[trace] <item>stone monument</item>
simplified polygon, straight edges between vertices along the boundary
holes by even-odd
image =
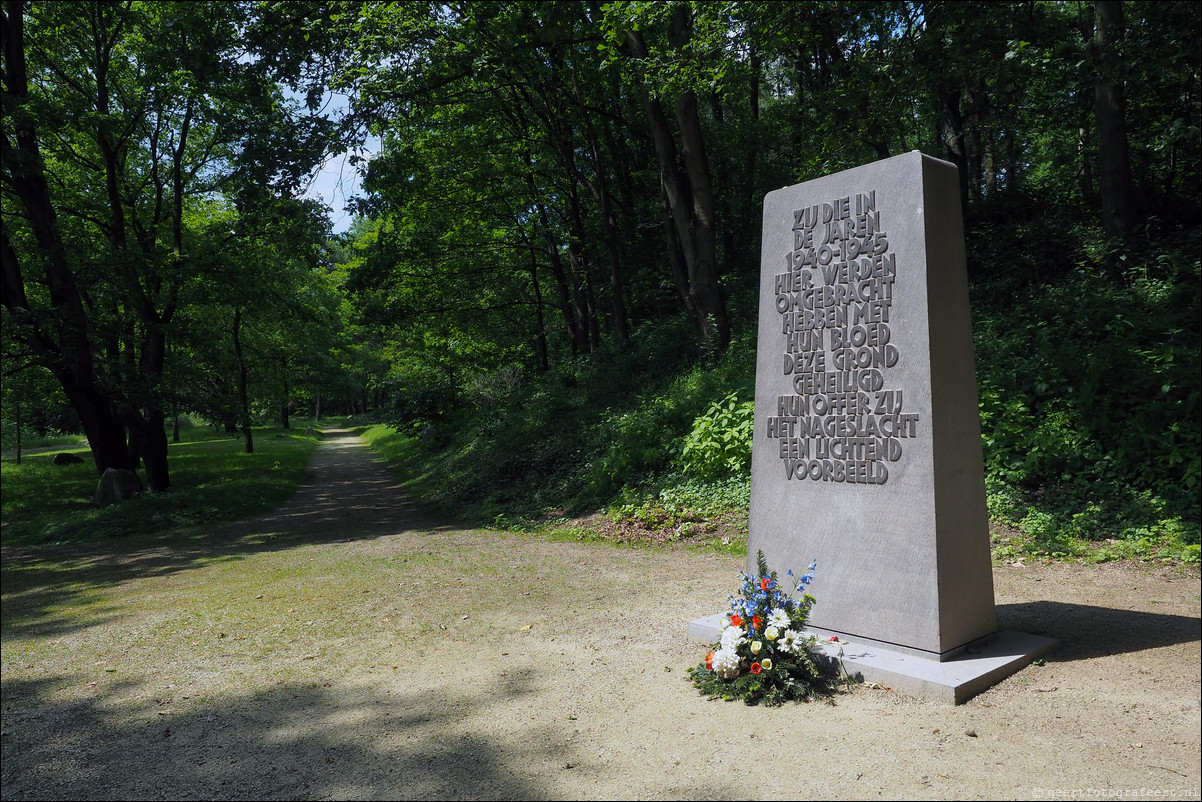
[[[755,554],[762,550],[774,570],[800,572],[816,560],[811,631],[841,641],[844,665],[862,678],[906,691],[960,702],[1057,645],[1053,641],[997,632],[962,221],[956,167],[916,151],[769,193],[764,201],[748,564],[755,573]]]

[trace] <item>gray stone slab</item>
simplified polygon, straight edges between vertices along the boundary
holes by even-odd
[[[898,693],[950,704],[961,704],[1038,659],[1058,649],[1060,642],[1049,638],[1007,631],[998,631],[967,644],[954,657],[942,660],[890,648],[880,644],[849,642],[833,643],[819,640],[819,652],[835,668],[859,683],[874,683]],[[721,613],[689,622],[688,639],[712,644],[719,636]],[[808,632],[821,638],[824,633]]]
[[[765,197],[749,537],[749,569],[754,573],[756,551],[762,549],[774,571],[803,571],[812,560],[817,562],[811,625],[853,641],[873,642],[936,659],[951,659],[959,649],[996,631],[973,348],[956,167],[916,151],[770,193]]]

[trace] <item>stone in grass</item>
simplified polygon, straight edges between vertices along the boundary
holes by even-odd
[[[127,470],[112,468],[108,468],[101,477],[98,483],[93,502],[99,506],[105,506],[125,500],[143,491],[142,483],[136,473]]]

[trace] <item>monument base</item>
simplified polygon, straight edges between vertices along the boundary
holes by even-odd
[[[959,653],[949,659],[941,660],[895,649],[879,643],[835,642],[819,640],[818,651],[838,670],[857,682],[874,683],[900,693],[946,703],[961,704],[1039,658],[1056,650],[1061,644],[1054,639],[1008,631],[999,631],[967,644]],[[719,638],[721,613],[688,622],[688,640],[713,643]]]

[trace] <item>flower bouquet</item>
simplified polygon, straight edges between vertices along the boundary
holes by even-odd
[[[804,590],[812,581],[816,565],[812,562],[807,573],[798,579],[795,588],[782,587],[775,572],[769,571],[763,552],[757,554],[758,577],[744,574],[740,597],[731,597],[731,614],[724,616],[719,640],[701,664],[688,670],[696,687],[706,696],[728,700],[741,699],[747,704],[779,705],[788,700],[800,700],[828,694],[835,686],[834,678],[823,673],[815,662],[812,651],[817,638],[803,633],[809,611],[816,599]],[[789,594],[795,589],[803,593],[798,600]]]

